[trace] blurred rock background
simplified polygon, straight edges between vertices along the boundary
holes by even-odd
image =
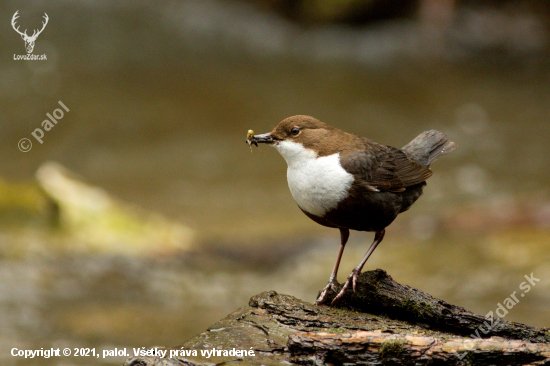
[[[550,7],[546,1],[418,1],[298,0],[208,1],[62,1],[6,1],[0,4],[0,147],[0,358],[3,365],[45,365],[120,364],[121,359],[94,360],[74,357],[26,360],[11,357],[10,348],[89,347],[103,348],[177,345],[244,303],[257,292],[272,289],[312,301],[327,281],[338,247],[338,232],[313,223],[298,210],[287,189],[284,160],[268,146],[250,151],[244,142],[247,129],[266,133],[284,117],[307,113],[347,131],[399,148],[423,130],[434,128],[446,132],[459,148],[433,165],[434,173],[422,198],[390,227],[385,241],[368,262],[367,269],[383,268],[397,280],[484,315],[494,309],[532,273],[542,280],[507,314],[506,319],[549,328],[550,166],[550,40],[549,23]],[[16,61],[13,56],[25,54],[24,43],[9,22],[18,9],[20,30],[40,28],[44,11],[51,20],[36,42],[34,55],[47,54],[47,61]],[[372,239],[372,233],[353,233],[341,266],[340,280],[357,264]],[[70,109],[38,144],[31,134],[57,108],[59,99]],[[22,137],[34,144],[28,153],[17,149]]]

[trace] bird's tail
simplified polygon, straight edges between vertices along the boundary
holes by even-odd
[[[444,134],[435,130],[430,130],[423,132],[401,149],[407,155],[422,165],[428,166],[440,156],[452,152],[456,147],[455,143],[448,140],[448,137]]]

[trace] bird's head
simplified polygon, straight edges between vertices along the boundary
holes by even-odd
[[[249,139],[254,143],[263,143],[268,144],[276,148],[285,159],[289,165],[294,161],[305,157],[305,155],[313,155],[314,157],[331,155],[338,152],[338,148],[339,140],[347,134],[316,119],[310,116],[300,115],[296,115],[285,119],[278,124],[271,132],[263,134],[254,135]]]

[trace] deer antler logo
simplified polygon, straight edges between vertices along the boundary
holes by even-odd
[[[11,23],[14,30],[19,34],[20,34],[25,43],[25,47],[28,54],[32,53],[34,48],[36,39],[41,33],[47,25],[49,18],[45,12],[44,16],[45,22],[42,23],[43,25],[41,30],[34,30],[32,36],[28,36],[26,33],[27,30],[24,32],[19,31],[19,27],[16,28],[16,20],[19,16],[18,15],[18,10],[12,17]]]

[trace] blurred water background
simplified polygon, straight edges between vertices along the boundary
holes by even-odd
[[[546,1],[396,1],[391,6],[382,1],[289,0],[241,1],[70,1],[6,1],[0,4],[0,147],[0,362],[4,365],[118,365],[125,357],[102,359],[67,357],[26,360],[10,356],[11,349],[150,347],[156,345],[176,346],[243,304],[255,293],[274,289],[312,302],[327,280],[339,245],[338,231],[314,224],[297,209],[286,186],[285,163],[275,150],[264,146],[251,152],[244,142],[246,131],[269,132],[279,121],[294,114],[308,114],[344,130],[393,146],[403,146],[420,132],[433,128],[444,131],[459,148],[435,163],[424,196],[388,228],[386,238],[364,269],[384,268],[396,280],[481,314],[494,310],[531,274],[541,281],[507,314],[505,319],[550,328],[550,194],[550,70],[549,23],[550,7]],[[24,44],[9,22],[17,9],[21,28],[39,28],[45,11],[50,23],[37,39],[34,54],[47,54],[47,61],[14,61],[14,55],[25,54]],[[342,262],[340,280],[360,261],[373,234],[353,232]],[[38,143],[31,134],[58,106],[59,100],[70,109]],[[22,137],[34,143],[27,153],[17,149]]]

